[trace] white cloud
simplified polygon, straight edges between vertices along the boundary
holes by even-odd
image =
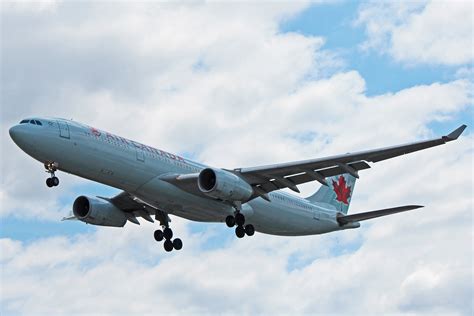
[[[455,77],[458,78],[464,78],[469,79],[472,83],[474,79],[474,70],[471,65],[471,67],[465,67],[459,68],[456,72]]]
[[[389,54],[397,61],[409,64],[428,64],[457,66],[470,63],[474,60],[473,25],[474,15],[472,1],[418,1],[416,2],[386,2],[361,6],[356,25],[364,25],[368,37],[361,47],[365,49],[372,49]]]
[[[259,235],[241,240],[232,238],[232,230],[218,236],[225,240],[224,246],[209,250],[204,247],[210,235],[190,232],[186,221],[173,221],[175,232],[185,240],[185,248],[180,253],[166,254],[151,238],[153,226],[149,223],[141,226],[129,225],[124,229],[101,228],[93,234],[43,239],[28,244],[6,239],[0,241],[2,257],[2,307],[4,312],[63,314],[77,313],[94,314],[154,314],[158,305],[160,311],[174,314],[247,313],[282,314],[332,313],[345,314],[361,313],[470,314],[472,286],[470,282],[472,259],[468,250],[471,246],[472,196],[466,201],[472,191],[471,178],[462,175],[472,165],[472,136],[441,148],[374,169],[363,174],[356,194],[370,197],[369,201],[354,199],[354,209],[363,210],[372,205],[389,206],[416,201],[426,202],[426,209],[365,223],[359,230],[302,238],[288,238]],[[302,256],[307,263],[296,269],[287,269],[295,257]],[[335,255],[333,250],[349,249],[345,254]],[[358,249],[350,250],[354,242],[363,242]],[[208,229],[213,230],[217,224],[210,224]]]
[[[9,11],[2,34],[2,77],[8,78],[2,88],[2,160],[1,213],[4,218],[17,215],[56,220],[68,210],[75,194],[95,194],[76,187],[85,180],[61,174],[61,186],[53,190],[45,188],[42,166],[26,156],[9,139],[6,127],[29,115],[51,115],[72,118],[170,151],[189,152],[200,160],[220,167],[235,167],[307,158],[386,145],[434,136],[427,124],[451,119],[472,105],[472,83],[467,79],[411,87],[395,93],[369,97],[365,93],[365,81],[357,71],[340,71],[341,61],[324,48],[324,38],[278,33],[278,21],[301,10],[302,6],[195,4],[151,4],[135,6],[59,4],[53,13],[36,14],[35,24],[28,23],[29,17]],[[0,313],[98,314],[256,314],[364,313],[467,314],[472,310],[472,257],[467,249],[472,249],[472,133],[449,145],[378,164],[361,174],[351,212],[414,203],[426,204],[425,209],[363,223],[361,229],[313,237],[289,238],[261,235],[239,240],[216,224],[207,224],[205,233],[192,231],[188,221],[173,218],[173,229],[186,245],[180,253],[167,254],[152,239],[153,225],[145,223],[140,226],[128,224],[124,229],[100,228],[93,233],[54,237],[22,242],[8,238],[0,239]],[[313,184],[304,187],[305,194],[315,189]],[[214,239],[224,240],[211,248]]]
[[[26,0],[14,0],[10,1],[6,1],[2,2],[1,10],[8,11],[12,11],[18,13],[42,14],[47,13],[54,13],[56,9],[60,2],[59,0],[32,0],[34,1]]]

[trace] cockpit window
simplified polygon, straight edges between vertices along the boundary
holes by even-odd
[[[35,120],[25,119],[21,121],[20,124],[24,124],[28,123],[30,124],[42,126],[43,125],[41,121],[37,120]]]

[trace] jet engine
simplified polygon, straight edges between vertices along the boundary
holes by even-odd
[[[73,213],[76,218],[82,221],[90,224],[104,226],[123,227],[127,220],[126,216],[123,211],[118,208],[111,203],[107,201],[100,199],[83,196],[79,196],[73,203]]]
[[[253,195],[253,187],[245,181],[243,179],[232,173],[221,169],[207,168],[200,172],[198,179],[198,186],[201,192],[210,197],[226,201],[246,201]]]

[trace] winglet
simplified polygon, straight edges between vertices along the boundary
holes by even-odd
[[[452,140],[456,140],[463,132],[467,126],[464,124],[463,124],[455,130],[446,136],[444,137],[446,138],[450,141]]]

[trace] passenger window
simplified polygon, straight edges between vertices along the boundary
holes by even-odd
[[[36,125],[35,121],[34,120],[30,120],[30,124]]]
[[[35,119],[36,125],[38,125],[42,126],[42,123],[40,121],[36,120]]]
[[[27,119],[23,120],[19,123],[22,124],[29,123],[29,120],[25,120]]]

